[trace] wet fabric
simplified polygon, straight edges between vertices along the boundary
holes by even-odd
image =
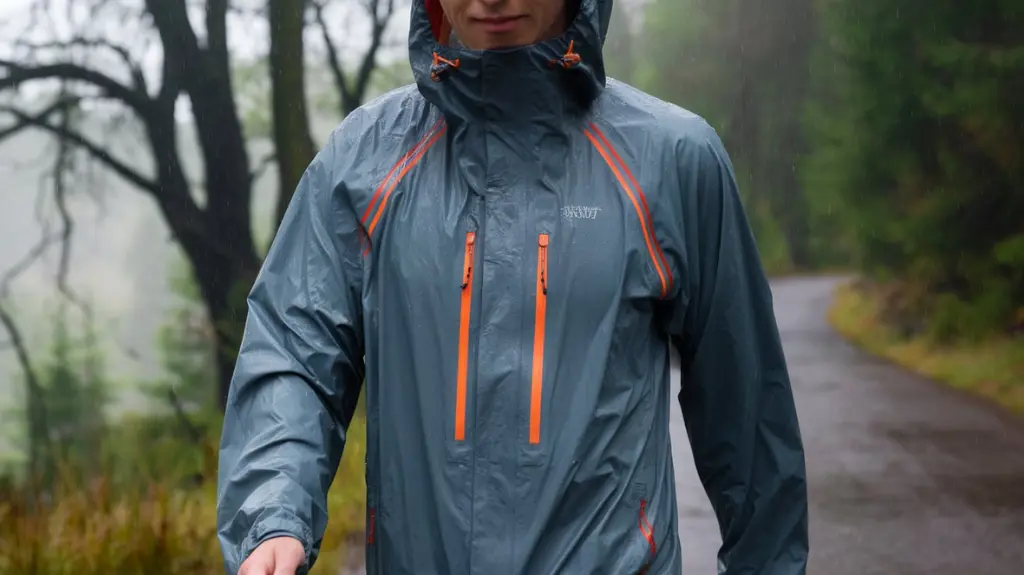
[[[605,76],[601,52],[611,13],[611,0],[585,0],[564,36],[521,49],[476,52],[438,40],[448,35],[435,1],[413,1],[409,47],[416,83],[366,103],[342,122],[304,174],[249,297],[249,313],[229,398],[222,439],[218,492],[218,534],[230,574],[260,542],[279,534],[297,537],[315,562],[327,521],[326,500],[360,395],[366,409],[366,558],[368,574],[680,574],[685,542],[680,542],[668,410],[682,408],[699,473],[721,526],[720,574],[804,574],[808,550],[805,466],[795,407],[769,289],[739,196],[731,163],[716,132],[702,118]],[[682,390],[670,384],[670,347],[682,356]]]

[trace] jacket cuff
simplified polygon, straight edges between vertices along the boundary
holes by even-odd
[[[292,513],[278,511],[259,518],[251,528],[240,546],[240,562],[244,562],[257,547],[268,539],[283,536],[288,536],[297,540],[302,544],[304,552],[304,564],[301,573],[309,569],[311,565],[312,543],[312,531],[305,523]]]

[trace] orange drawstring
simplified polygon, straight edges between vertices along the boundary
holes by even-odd
[[[433,81],[438,82],[442,79],[442,74],[450,70],[459,68],[461,62],[458,58],[451,60],[444,58],[434,51],[433,56],[433,62],[430,71],[430,77]],[[566,69],[569,69],[581,63],[582,57],[574,51],[574,40],[571,40],[565,54],[559,58],[551,60],[551,64],[560,66]]]
[[[433,52],[433,63],[430,70],[430,76],[433,81],[438,82],[441,78],[441,74],[450,69],[457,69],[460,64],[460,59],[455,59],[454,61],[441,57],[437,52]]]
[[[566,52],[562,57],[551,61],[551,65],[558,65],[566,69],[568,69],[579,64],[582,60],[581,56],[578,53],[574,52],[574,40],[571,40]]]

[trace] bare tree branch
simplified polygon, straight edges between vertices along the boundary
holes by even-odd
[[[240,292],[258,271],[259,252],[252,234],[252,183],[273,160],[254,167],[240,121],[231,82],[226,19],[237,0],[62,0],[45,9],[50,0],[31,0],[35,9],[31,30],[9,36],[9,43],[20,46],[19,57],[0,55],[0,93],[29,85],[50,87],[52,82],[65,84],[81,98],[111,99],[143,125],[153,169],[134,167],[129,151],[105,144],[104,138],[66,121],[64,108],[57,104],[39,112],[48,102],[23,104],[17,109],[0,107],[0,140],[26,129],[38,129],[53,135],[68,158],[90,158],[88,165],[102,166],[154,198],[174,238],[181,246],[193,268],[205,309],[218,329],[215,339],[219,398],[224,401],[232,367],[229,349],[237,347],[232,335],[246,307]],[[367,10],[373,20],[371,42],[361,66],[357,59],[348,79],[343,72],[340,48],[331,42],[333,57],[345,94],[342,109],[349,112],[364,99],[387,22],[393,14],[395,0],[360,0],[356,10]],[[108,23],[116,26],[148,28],[162,55],[162,79],[151,79],[147,90],[139,72],[142,55],[131,39],[124,47],[105,40]],[[206,193],[202,208],[186,171],[175,108],[182,98],[187,99],[201,159],[202,180]],[[62,292],[67,296],[68,248],[75,228],[66,201],[73,189],[58,173],[55,184],[56,217],[50,212],[47,224],[62,225],[59,233],[45,235],[64,246],[57,273]],[[77,8],[62,15],[58,7],[75,4]],[[205,36],[195,17],[205,18]],[[54,43],[36,43],[41,34]],[[65,23],[71,24],[71,41]]]
[[[141,66],[131,55],[130,49],[107,39],[90,38],[85,36],[78,36],[66,41],[58,41],[39,43],[34,43],[23,40],[16,41],[15,45],[35,52],[48,51],[58,51],[65,52],[75,48],[103,49],[108,50],[116,54],[126,67],[131,75],[134,89],[141,92],[146,92],[146,82]]]
[[[353,107],[346,109],[346,113],[351,112],[362,103],[369,85],[369,81],[376,66],[376,56],[381,46],[387,26],[391,20],[394,12],[394,0],[367,0],[366,8],[373,21],[371,33],[371,43],[363,59],[356,77],[355,87],[353,93],[357,99],[348,104]]]
[[[52,441],[49,432],[49,416],[45,398],[46,389],[31,356],[24,336],[13,315],[7,306],[11,284],[22,274],[42,258],[50,246],[56,243],[61,245],[60,258],[56,278],[57,287],[67,300],[87,314],[91,313],[91,309],[75,296],[68,283],[68,274],[70,266],[70,250],[74,226],[67,204],[67,192],[66,179],[72,169],[73,142],[66,138],[59,138],[57,154],[53,167],[53,180],[55,200],[62,226],[57,233],[50,233],[48,223],[43,222],[44,233],[39,241],[24,257],[0,277],[0,324],[6,332],[9,340],[3,347],[12,349],[22,370],[27,391],[27,409],[31,424],[30,436],[34,446],[30,449],[33,466],[40,453],[48,452]],[[57,128],[65,132],[71,132],[72,114],[77,99],[67,97],[62,91],[62,97],[37,117],[42,121],[52,113],[59,113],[61,117]]]
[[[71,129],[52,124],[47,117],[62,107],[57,105],[48,108],[41,114],[30,115],[16,108],[8,106],[0,106],[0,112],[4,112],[15,117],[16,125],[0,130],[0,140],[1,140],[29,127],[34,127],[49,132],[62,140],[66,140],[83,149],[96,159],[130,183],[153,194],[159,194],[160,188],[157,182],[143,175],[120,160],[99,145]]]
[[[19,261],[0,277],[0,323],[7,332],[9,340],[6,344],[13,350],[25,377],[25,381],[31,398],[41,398],[44,391],[40,378],[31,359],[25,339],[13,316],[7,306],[10,286],[17,278],[41,258],[47,250],[58,238],[53,235],[44,235],[40,241]],[[38,418],[41,428],[48,429],[45,422],[46,415],[43,406],[33,403],[30,399],[30,404],[35,405],[37,413],[32,414]]]
[[[127,86],[101,72],[68,62],[62,62],[32,66],[27,66],[8,60],[0,59],[0,71],[5,71],[6,75],[0,78],[0,90],[14,88],[31,81],[37,80],[56,79],[88,83],[99,89],[106,95],[121,101],[143,116],[149,115],[151,100],[143,90]]]
[[[277,160],[276,152],[273,151],[266,154],[260,161],[252,172],[250,180],[253,184],[257,181],[269,167],[275,164]]]
[[[5,347],[13,350],[16,358],[22,370],[27,391],[27,407],[30,421],[34,422],[34,429],[40,433],[30,432],[32,442],[39,440],[42,444],[30,449],[31,457],[36,457],[40,451],[48,452],[51,442],[47,409],[44,399],[45,389],[43,383],[29,352],[27,343],[23,334],[8,306],[10,287],[14,281],[40,259],[51,245],[61,240],[59,235],[45,234],[35,246],[18,262],[0,277],[0,324],[7,333],[8,337]]]
[[[0,298],[0,323],[8,333],[9,341],[6,345],[13,350],[22,369],[29,392],[34,397],[41,398],[43,393],[43,387],[31,359],[23,336],[17,324],[5,305],[4,298]],[[40,428],[47,428],[45,421],[46,415],[44,409],[36,415],[42,418]]]
[[[4,299],[9,295],[10,285],[23,273],[38,261],[52,244],[60,240],[56,234],[45,234],[27,253],[22,259],[18,261],[2,275],[0,275],[0,299]]]
[[[14,349],[30,387],[30,392],[41,392],[41,386],[33,365],[22,335],[12,315],[3,306],[4,301],[8,299],[11,284],[22,274],[43,257],[48,249],[54,244],[61,245],[61,251],[56,280],[58,289],[67,299],[79,307],[86,308],[74,295],[68,284],[67,279],[70,266],[70,246],[74,228],[74,224],[67,206],[67,190],[65,184],[65,178],[70,168],[71,149],[69,140],[61,139],[58,142],[59,147],[53,169],[55,200],[62,225],[57,233],[51,233],[44,222],[44,234],[38,243],[20,260],[0,277],[0,322],[8,333],[10,341],[8,345]],[[62,116],[59,128],[66,131],[70,130],[70,99],[64,97],[48,109],[47,115],[59,110]]]
[[[340,60],[338,50],[330,33],[324,14],[326,4],[326,0],[310,0],[313,7],[315,19],[321,31],[327,54],[328,66],[331,71],[334,78],[335,84],[342,102],[343,109],[346,103],[351,97],[347,81]]]
[[[92,313],[88,305],[77,297],[71,289],[68,282],[68,276],[70,268],[71,245],[74,229],[74,223],[67,206],[67,195],[66,180],[72,168],[71,160],[73,155],[72,142],[61,137],[58,141],[58,149],[53,168],[54,188],[55,201],[61,222],[60,243],[61,248],[56,281],[58,290],[72,303],[88,315]],[[71,128],[72,115],[70,108],[64,108],[61,113],[61,118],[59,126],[62,131],[69,132]]]
[[[204,434],[196,424],[189,418],[188,413],[175,390],[172,388],[167,388],[167,398],[174,412],[176,417],[193,443],[198,445],[204,438]]]
[[[331,0],[310,0],[316,22],[320,30],[327,54],[327,63],[335,82],[340,98],[343,116],[351,113],[363,102],[373,73],[376,66],[376,56],[382,46],[384,35],[394,13],[395,0],[365,0],[364,7],[372,19],[370,45],[364,55],[354,81],[350,83],[344,71],[339,55],[339,50],[330,33],[325,14],[326,5]]]
[[[41,121],[69,104],[67,102],[60,99],[32,117]],[[0,142],[7,138],[12,136],[22,131],[28,127],[24,122],[17,122],[14,124],[4,128],[0,128]],[[6,111],[9,107],[0,107],[0,110]]]

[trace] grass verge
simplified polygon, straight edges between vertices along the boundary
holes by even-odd
[[[915,372],[993,401],[1020,415],[1024,415],[1024,337],[1004,335],[976,342],[964,342],[939,345],[926,336],[900,337],[899,332],[886,324],[882,311],[883,296],[862,283],[850,282],[837,288],[828,316],[829,321],[835,329],[850,341],[869,352],[883,357]]]
[[[197,485],[181,479],[195,469],[202,457],[183,457],[187,450],[200,451],[195,447],[155,441],[143,435],[122,434],[121,456],[138,455],[134,473],[130,478],[109,463],[100,474],[85,482],[78,480],[60,480],[52,498],[41,501],[30,496],[30,485],[14,486],[0,480],[0,575],[101,575],[116,574],[207,575],[223,574],[223,565],[216,533],[216,503],[214,474],[206,473],[207,479]],[[328,497],[329,523],[313,575],[338,575],[361,550],[364,530],[365,482],[364,478],[365,424],[363,417],[355,417],[350,427],[345,453]],[[132,431],[138,431],[142,423],[151,428],[154,422],[137,422]],[[145,463],[142,458],[150,458],[157,461]],[[166,459],[182,459],[169,464]],[[142,471],[147,467],[156,473]]]

